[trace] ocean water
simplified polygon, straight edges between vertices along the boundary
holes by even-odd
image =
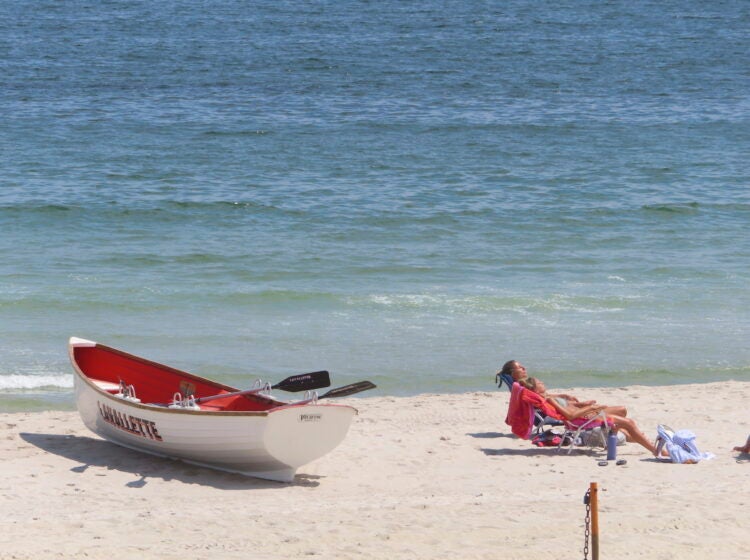
[[[492,390],[494,372],[506,359],[519,359],[553,386],[649,385],[750,378],[750,4],[743,2],[587,2],[377,1],[260,2],[38,0],[0,5],[0,410],[72,409],[72,373],[66,347],[68,336],[87,338],[240,387],[316,369],[330,369],[335,386],[367,378],[380,386],[370,395]]]

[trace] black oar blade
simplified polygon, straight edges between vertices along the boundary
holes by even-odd
[[[278,389],[289,392],[298,392],[312,390],[331,386],[330,385],[329,371],[322,370],[293,376],[287,378],[272,386],[273,389]]]
[[[343,397],[355,394],[364,391],[376,388],[376,385],[369,381],[363,381],[359,382],[333,389],[318,397],[318,399]]]

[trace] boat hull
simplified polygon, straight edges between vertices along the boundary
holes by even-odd
[[[357,410],[349,406],[325,404],[290,404],[273,407],[269,410],[248,412],[181,409],[142,403],[107,392],[81,372],[73,359],[75,374],[75,396],[78,409],[84,424],[93,432],[107,440],[125,447],[159,456],[172,458],[225,471],[272,480],[287,482],[292,481],[298,468],[330,452],[343,441]]]

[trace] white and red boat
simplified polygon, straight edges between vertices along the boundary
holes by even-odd
[[[318,397],[314,392],[301,401],[284,401],[273,397],[269,386],[243,391],[90,341],[74,337],[69,340],[70,358],[75,372],[74,381],[76,403],[84,424],[99,436],[119,445],[159,456],[179,459],[190,463],[261,478],[287,482],[292,481],[298,468],[328,453],[342,442],[357,411],[350,406],[317,402],[325,397],[346,396],[375,386],[365,381],[330,391]],[[328,385],[328,372],[323,371],[291,377],[273,387],[296,391]]]

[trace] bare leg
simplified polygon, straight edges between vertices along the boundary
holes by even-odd
[[[653,444],[640,430],[632,419],[613,415],[612,416],[608,415],[608,418],[614,422],[616,429],[620,430],[621,429],[625,435],[627,441],[635,442],[641,445],[654,455],[656,450]]]
[[[604,405],[599,405],[604,407],[604,411],[606,415],[613,416],[627,417],[627,410],[625,406],[619,405],[610,406]],[[572,403],[572,405],[577,408],[582,408],[586,406],[594,404],[600,404],[593,400],[588,401],[576,402]]]
[[[605,414],[609,416],[614,416],[627,417],[627,411],[626,407],[622,406],[607,406],[604,410]]]

